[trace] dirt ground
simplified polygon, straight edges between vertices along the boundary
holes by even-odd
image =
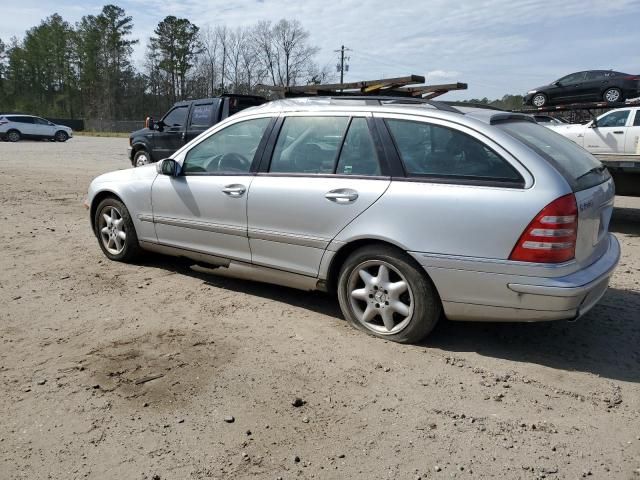
[[[102,172],[127,167],[126,139],[77,137],[64,144],[45,142],[0,143],[0,240],[3,246],[0,269],[0,479],[172,479],[313,478],[324,479],[551,478],[640,479],[640,198],[618,198],[612,228],[622,244],[623,256],[608,293],[593,311],[576,323],[506,324],[441,323],[422,346],[404,346],[372,338],[347,327],[332,296],[210,276],[168,258],[150,257],[138,266],[107,262],[90,230],[82,200],[91,179]]]

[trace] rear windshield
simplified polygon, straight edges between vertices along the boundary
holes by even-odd
[[[526,121],[511,121],[498,124],[497,126],[535,151],[556,168],[565,178],[574,192],[587,189],[604,182],[610,178],[610,174],[596,158],[584,149],[565,137],[545,127]]]

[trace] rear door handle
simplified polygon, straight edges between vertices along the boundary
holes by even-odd
[[[229,196],[234,197],[240,197],[246,192],[246,188],[244,185],[238,184],[230,184],[232,185],[227,185],[223,187],[222,192]]]
[[[612,133],[617,134],[622,134],[625,132],[621,131],[615,131]]]
[[[358,197],[357,191],[350,189],[338,189],[329,191],[325,194],[325,198],[331,201],[338,203],[347,203],[354,202]]]

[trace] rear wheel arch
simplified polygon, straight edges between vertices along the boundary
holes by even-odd
[[[369,246],[378,246],[382,248],[390,248],[407,257],[418,266],[420,265],[409,255],[406,250],[398,245],[388,241],[372,238],[365,238],[349,242],[341,247],[332,258],[327,273],[326,284],[328,292],[336,292],[339,274],[342,267],[351,254],[362,247]],[[424,275],[432,281],[425,270]]]

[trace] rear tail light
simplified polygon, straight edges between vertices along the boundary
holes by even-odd
[[[545,263],[560,263],[573,259],[575,255],[575,247],[577,238],[578,216],[576,201],[574,194],[569,194],[555,200],[540,211],[527,227],[522,234],[510,255],[510,260]]]
[[[3,118],[0,118],[0,125],[6,124],[10,122],[9,121]]]
[[[640,80],[640,75],[637,75],[633,76],[629,76],[623,78],[626,80]]]

